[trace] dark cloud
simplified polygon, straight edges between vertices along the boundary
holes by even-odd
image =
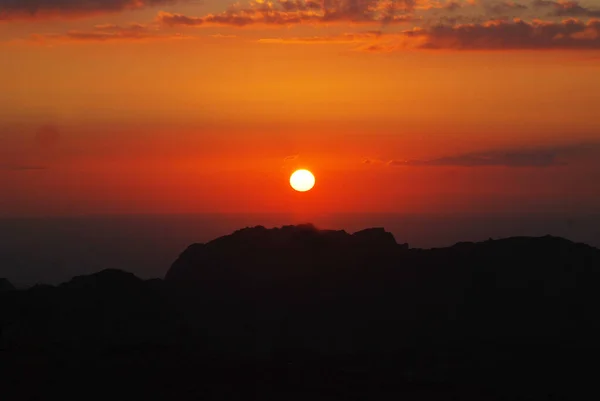
[[[56,41],[63,42],[96,42],[119,41],[163,40],[166,39],[181,39],[187,37],[179,34],[163,34],[154,27],[141,24],[131,24],[127,26],[121,26],[109,24],[95,26],[93,30],[87,31],[69,31],[63,34],[45,34],[41,35],[37,34],[31,37],[34,41],[43,43],[47,41],[52,42]]]
[[[455,1],[451,1],[447,3],[445,3],[442,7],[442,9],[452,12],[456,11],[462,8],[463,8],[463,4]]]
[[[295,160],[299,158],[299,155],[295,154],[297,155],[290,155],[285,157],[284,160],[287,161]]]
[[[379,31],[368,31],[370,32],[348,33],[339,35],[321,36],[299,37],[283,38],[285,37],[259,39],[259,43],[273,43],[288,44],[292,43],[301,44],[318,44],[322,43],[326,44],[333,43],[350,43],[367,42],[373,40],[375,40],[383,34]]]
[[[600,49],[600,20],[589,20],[587,23],[576,19],[570,19],[559,22],[539,21],[528,22],[518,19],[512,21],[502,20],[493,20],[482,23],[451,25],[438,25],[427,28],[416,28],[404,32],[396,41],[383,44],[370,45],[358,50],[374,52],[386,52],[402,50],[409,48],[432,49],[483,50],[545,50],[560,49],[564,50],[583,49]]]
[[[315,1],[309,0],[305,1],[299,0],[279,0],[277,2],[285,12],[297,11],[320,10],[323,4],[319,1]]]
[[[167,26],[201,26],[220,25],[236,27],[243,27],[255,25],[271,25],[284,26],[300,24],[329,24],[339,22],[359,24],[378,24],[382,25],[399,24],[420,21],[427,26],[450,22],[457,23],[483,23],[484,14],[492,14],[497,21],[497,16],[514,17],[524,13],[529,7],[522,3],[509,0],[495,0],[491,3],[453,0],[442,2],[429,0],[350,0],[276,0],[272,2],[252,1],[245,6],[236,3],[220,13],[195,16],[165,12],[160,12],[157,17],[157,21]],[[580,9],[573,6],[574,3],[555,3],[571,10],[571,14],[563,11],[562,15],[575,15]],[[487,13],[466,12],[463,16],[458,11],[468,8],[483,8]],[[539,2],[549,2],[545,0],[535,0]]]
[[[535,0],[533,4],[536,8],[552,7],[553,9],[551,15],[555,16],[568,17],[600,17],[600,10],[594,10],[586,8],[582,6],[576,1],[562,1],[540,0]]]
[[[354,50],[376,53],[381,53],[416,49],[497,50],[600,50],[600,20],[592,19],[587,22],[575,19],[569,19],[557,22],[535,20],[531,23],[516,18],[515,20],[493,20],[482,22],[455,24],[439,24],[423,28],[417,27],[407,31],[386,33],[382,32],[375,33],[371,32],[350,34],[308,37],[261,39],[264,43],[344,43],[360,42],[364,43]]]
[[[6,20],[28,18],[43,16],[50,16],[54,15],[70,17],[92,15],[102,13],[106,13],[117,12],[130,9],[137,9],[145,7],[160,6],[172,4],[178,0],[0,0],[0,20]]]
[[[431,18],[427,19],[427,23],[425,25],[429,26],[442,25],[472,24],[481,23],[490,19],[486,18],[483,14],[479,15],[463,15],[457,14],[455,15],[442,15],[435,18]]]
[[[396,24],[405,23],[413,20],[412,12],[415,6],[414,0],[394,0],[390,1],[378,0],[325,0],[318,2],[311,0],[280,0],[276,2],[252,2],[246,7],[236,5],[229,7],[225,12],[197,17],[165,12],[160,12],[157,16],[157,21],[167,26],[199,26],[222,25],[236,27],[242,27],[254,25],[270,25],[283,26],[307,23],[311,24],[344,22],[351,23],[359,23]]]
[[[195,17],[189,17],[181,14],[177,14],[160,11],[155,19],[159,22],[169,26],[196,26],[201,25],[205,22],[203,18]]]
[[[592,154],[596,156],[600,155],[600,146],[597,144],[584,144],[582,145],[568,145],[560,147],[535,149],[511,150],[495,150],[483,152],[467,153],[426,160],[392,160],[387,163],[393,166],[448,166],[471,167],[501,166],[506,167],[535,167],[539,168],[568,165],[570,161]]]
[[[238,10],[234,11],[229,11],[219,14],[211,14],[201,17],[191,17],[180,14],[175,14],[164,12],[160,12],[157,17],[157,21],[165,25],[172,26],[205,26],[218,25],[236,27],[243,27],[253,25],[277,25],[282,26],[299,24],[305,22],[317,22],[321,17],[308,12],[301,11],[295,12],[285,12],[274,10],[270,11],[248,10]]]
[[[561,165],[564,164],[557,160],[556,155],[549,153],[511,153],[491,152],[489,153],[481,153],[452,156],[429,160],[393,160],[389,162],[390,165],[401,166],[452,166],[471,167],[494,166],[517,167],[545,167]]]
[[[480,24],[459,25],[454,27],[438,26],[426,31],[415,31],[409,34],[417,37],[422,36],[427,39],[423,47],[436,48],[442,48],[446,47],[464,49],[578,49],[587,48],[596,49],[600,48],[600,21],[591,21],[587,23],[577,20],[569,20],[558,22],[545,22],[541,21],[527,22],[520,20],[513,21],[491,21]]]
[[[485,3],[484,6],[491,14],[496,15],[505,15],[509,14],[512,16],[523,11],[528,9],[528,6],[524,5],[525,4],[518,3],[511,1],[502,1],[504,2]]]

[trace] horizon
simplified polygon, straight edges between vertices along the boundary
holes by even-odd
[[[193,243],[205,243],[243,228],[261,225],[267,228],[309,223],[320,229],[342,229],[349,233],[372,227],[381,227],[392,233],[398,243],[408,243],[409,247],[424,249],[447,247],[460,242],[475,242],[521,236],[539,237],[551,235],[600,248],[600,215],[529,214],[516,216],[482,214],[477,219],[471,214],[462,215],[452,214],[441,215],[421,214],[392,215],[391,214],[331,214],[313,221],[295,220],[288,215],[279,214],[179,215],[144,215],[26,218],[0,219],[0,256],[1,276],[20,286],[28,286],[38,283],[56,284],[77,275],[89,274],[108,268],[116,268],[131,272],[142,278],[162,278],[177,256]]]
[[[147,275],[157,274],[190,242],[208,240],[249,224],[270,226],[308,222],[324,228],[353,230],[373,226],[385,227],[402,242],[425,248],[494,237],[552,234],[600,247],[600,120],[596,114],[600,107],[600,0],[553,1],[455,0],[253,0],[235,1],[155,0],[0,0],[0,238],[0,275],[52,279],[73,272],[116,263]],[[290,180],[297,170],[309,170],[298,183]],[[69,255],[71,244],[80,244],[76,257]],[[155,258],[142,258],[146,246]]]

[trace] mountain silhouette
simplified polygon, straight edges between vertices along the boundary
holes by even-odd
[[[464,242],[444,249],[411,249],[380,227],[352,233],[319,229],[309,224],[269,229],[261,226],[242,229],[204,244],[193,244],[183,251],[162,279],[143,280],[120,270],[105,270],[95,274],[76,277],[64,284],[0,292],[1,366],[14,373],[1,377],[2,384],[17,390],[7,399],[48,398],[51,394],[78,400],[78,387],[97,388],[87,399],[103,399],[119,386],[123,399],[335,399],[454,399],[469,400],[574,398],[594,390],[595,367],[589,367],[598,355],[600,289],[600,249],[554,237],[518,237],[474,243]],[[66,376],[78,386],[60,387]],[[22,385],[19,377],[37,385]]]
[[[10,282],[10,281],[4,278],[0,278],[0,292],[5,291],[10,291],[15,290],[15,288]]]
[[[488,341],[502,339],[506,341],[561,342],[590,341],[600,328],[594,311],[600,300],[594,288],[599,284],[600,250],[551,236],[536,238],[514,238],[476,243],[459,243],[451,247],[431,250],[409,249],[406,244],[398,245],[391,234],[381,229],[364,230],[352,235],[342,231],[320,231],[309,225],[269,229],[262,227],[248,228],[204,244],[194,244],[184,251],[167,273],[165,282],[188,296],[185,302],[199,305],[209,299],[210,308],[201,314],[205,332],[227,327],[227,331],[234,330],[233,324],[253,328],[258,346],[283,347],[316,347],[321,352],[335,350],[350,352],[359,349],[372,350],[379,347],[383,351],[401,347],[408,342]],[[216,322],[206,318],[218,310]],[[228,323],[221,325],[218,320],[225,315]],[[214,336],[223,338],[227,333],[215,332]],[[198,316],[196,306],[192,313]]]
[[[380,258],[401,249],[408,249],[406,244],[399,246],[392,235],[381,228],[364,230],[351,235],[344,231],[318,230],[311,224],[295,226],[285,226],[281,228],[267,229],[261,226],[243,229],[205,244],[193,244],[182,254],[167,273],[165,279],[169,282],[183,285],[221,279],[229,282],[231,277],[243,282],[244,287],[250,283],[241,278],[252,281],[293,280],[298,275],[302,276],[314,274],[322,275],[332,268],[342,268],[353,261],[348,256],[376,257]]]
[[[88,349],[111,345],[119,345],[169,341],[170,335],[169,330],[174,330],[176,325],[172,324],[174,312],[168,310],[163,299],[157,291],[133,274],[117,270],[105,270],[91,275],[75,277],[71,280],[56,287],[39,285],[27,290],[9,292],[3,301],[0,309],[2,313],[3,341],[4,346],[47,346],[51,344],[62,344],[71,347]]]

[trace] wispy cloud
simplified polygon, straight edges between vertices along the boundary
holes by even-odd
[[[355,33],[347,33],[339,35],[323,36],[299,37],[291,37],[265,38],[257,40],[261,43],[300,44],[317,44],[340,43],[355,43],[368,42],[376,39],[382,35],[381,31],[367,31],[369,32]]]
[[[69,18],[116,12],[147,7],[161,6],[174,4],[178,0],[0,0],[0,21],[5,20],[34,19],[59,16]]]
[[[575,19],[570,19],[558,22],[536,20],[530,23],[516,18],[512,21],[500,20],[493,20],[482,23],[452,25],[440,25],[424,28],[415,28],[404,32],[394,41],[366,46],[360,49],[369,52],[385,52],[400,51],[412,48],[425,49],[487,50],[571,50],[600,49],[600,20],[593,19],[586,22]]]
[[[424,28],[416,27],[410,30],[395,32],[372,31],[320,36],[263,38],[258,41],[262,43],[300,44],[337,43],[361,43],[354,50],[366,52],[379,53],[403,51],[412,49],[433,50],[439,49],[470,50],[591,50],[600,49],[600,20],[592,19],[586,22],[574,18],[558,22],[536,20],[530,23],[516,18],[515,20],[492,20],[480,23],[476,23],[449,25],[445,24],[434,25]]]
[[[371,53],[386,53],[416,49],[485,50],[600,50],[600,15],[600,11],[582,6],[578,1],[552,0],[515,1],[511,0],[274,0],[252,0],[246,3],[234,3],[220,12],[196,16],[164,11],[160,11],[153,22],[146,24],[117,25],[111,24],[98,25],[88,30],[72,30],[62,33],[44,33],[32,35],[29,39],[39,43],[54,42],[107,42],[181,39],[194,36],[174,32],[173,27],[180,27],[183,32],[191,32],[188,28],[222,26],[227,32],[209,35],[213,38],[237,38],[229,28],[256,27],[280,28],[300,24],[316,25],[338,24],[348,28],[344,34],[326,35],[322,34],[292,37],[284,34],[259,39],[259,43],[276,44],[357,44],[353,50]],[[179,0],[0,0],[0,19],[11,19],[20,13],[33,17],[47,14],[74,15],[117,11],[189,1]],[[530,18],[532,13],[549,9],[548,20],[512,18],[517,16]],[[588,17],[586,22],[575,17]],[[404,31],[390,25],[403,26]]]
[[[578,158],[590,154],[600,155],[600,146],[597,144],[582,144],[578,145],[567,145],[558,147],[520,150],[493,150],[481,152],[466,153],[425,160],[390,160],[387,165],[396,166],[416,167],[423,166],[447,166],[470,167],[480,167],[497,166],[517,168],[518,167],[533,167],[538,168],[560,166],[566,165]]]
[[[500,2],[483,3],[483,7],[490,13],[495,16],[511,14],[509,15],[513,17],[517,14],[529,9],[527,5],[520,3],[512,1],[498,1]]]
[[[210,37],[220,39],[230,39],[237,38],[237,35],[226,35],[222,34],[218,33],[220,34],[214,34],[210,35]]]
[[[374,164],[381,164],[386,163],[386,161],[382,159],[378,158],[363,158],[362,163],[363,164],[369,165]]]
[[[165,33],[160,31],[156,26],[140,24],[131,24],[126,26],[122,26],[109,24],[97,25],[91,30],[87,31],[68,31],[64,33],[35,34],[31,36],[31,40],[39,43],[54,42],[98,42],[129,41],[163,40],[176,39],[184,39],[190,37],[177,33]]]
[[[327,24],[338,23],[369,24],[391,24],[406,23],[413,20],[412,15],[416,4],[416,0],[325,0],[321,1],[307,0],[278,0],[273,2],[257,1],[252,1],[244,7],[236,3],[220,13],[201,16],[191,16],[161,11],[157,16],[157,21],[168,26],[212,26],[216,25],[236,27],[256,26],[285,26],[301,24]]]
[[[600,10],[596,9],[591,9],[581,6],[579,2],[575,1],[566,1],[536,0],[533,3],[534,7],[540,8],[551,7],[553,10],[550,15],[562,17],[600,17]]]

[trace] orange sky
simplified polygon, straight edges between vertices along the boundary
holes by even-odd
[[[428,212],[528,210],[598,211],[600,193],[600,1],[576,2],[537,1],[533,2],[337,1],[284,1],[229,4],[223,1],[117,0],[30,1],[27,9],[12,0],[0,0],[0,216],[57,215],[114,213],[245,212],[296,212],[301,214],[343,212]],[[287,184],[291,171],[301,167],[311,169],[318,180],[313,192],[297,194]]]

